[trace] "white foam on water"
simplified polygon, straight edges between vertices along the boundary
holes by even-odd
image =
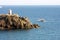
[[[44,20],[44,22],[42,23],[48,22],[60,22],[59,20],[60,20],[60,18],[58,19],[51,18],[45,19],[47,18],[43,18]],[[42,21],[38,20],[36,21],[40,22]]]
[[[60,21],[45,21],[48,22],[60,22]]]
[[[0,8],[3,8],[1,5]]]

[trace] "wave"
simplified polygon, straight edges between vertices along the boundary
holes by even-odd
[[[45,21],[48,22],[60,22],[60,21]]]
[[[41,20],[41,18],[36,21],[41,22],[60,22],[59,20],[58,20],[53,19],[47,20],[43,18]]]

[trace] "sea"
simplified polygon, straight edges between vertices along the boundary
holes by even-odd
[[[0,40],[60,40],[60,5],[19,5],[21,6],[17,5],[8,5],[10,6],[6,5],[1,5],[0,8],[0,14],[8,14],[8,11],[10,8],[13,12],[13,14],[17,14],[22,17],[28,17],[31,23],[32,21],[32,24],[37,24],[41,27],[38,28],[35,28],[27,30],[16,30],[4,31],[0,31]],[[40,20],[38,19],[42,18],[46,20],[46,22],[41,22],[36,20]]]

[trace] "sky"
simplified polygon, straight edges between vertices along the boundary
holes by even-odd
[[[60,0],[0,0],[0,5],[60,5]]]

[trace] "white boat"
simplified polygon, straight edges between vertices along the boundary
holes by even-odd
[[[36,21],[42,22],[46,22],[46,20],[42,18],[40,18]]]

